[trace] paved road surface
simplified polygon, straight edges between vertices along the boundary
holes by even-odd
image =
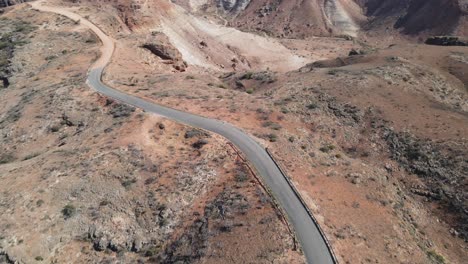
[[[103,84],[101,78],[104,67],[110,61],[114,48],[114,41],[96,26],[79,15],[58,7],[50,7],[41,5],[42,1],[32,2],[33,7],[42,11],[58,13],[79,21],[81,24],[89,27],[101,40],[103,45],[101,49],[103,55],[99,59],[91,68],[88,75],[87,83],[91,88],[104,95],[122,102],[181,123],[213,132],[223,136],[240,149],[262,178],[288,216],[288,219],[292,224],[300,242],[308,263],[315,264],[324,264],[335,263],[326,243],[313,220],[284,177],[264,148],[246,133],[228,123],[168,108],[122,92]]]

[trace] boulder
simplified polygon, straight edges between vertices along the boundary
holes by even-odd
[[[468,39],[455,36],[435,36],[428,38],[425,42],[425,44],[431,45],[446,46],[468,46]]]

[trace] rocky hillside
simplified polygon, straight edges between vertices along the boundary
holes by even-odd
[[[388,34],[388,31],[393,29],[405,35],[438,35],[451,34],[466,35],[467,31],[467,18],[466,18],[468,2],[464,0],[358,0],[351,1],[341,0],[320,0],[302,1],[296,0],[288,1],[248,0],[237,1],[233,0],[215,0],[217,8],[222,11],[235,26],[245,30],[263,31],[276,36],[297,37],[304,37],[312,35],[338,35],[343,34],[354,35],[360,25],[366,31]]]
[[[29,2],[31,0],[0,0],[0,8],[11,6],[19,3]]]
[[[331,36],[350,35],[354,37],[360,33],[380,36],[392,33],[413,36],[446,35],[467,35],[468,25],[467,15],[468,5],[467,0],[323,0],[291,0],[287,1],[275,0],[174,0],[173,2],[193,12],[198,12],[220,16],[231,26],[247,31],[261,32],[271,36],[291,38],[306,38],[312,36]],[[165,9],[167,4],[159,0],[144,1],[138,0],[112,0],[112,5],[119,13],[121,18],[130,28],[142,26],[152,19],[142,13],[142,9],[154,8],[155,13]],[[92,1],[99,5],[108,4],[109,1]],[[76,0],[67,0],[69,2],[80,3]]]
[[[359,18],[349,13],[355,13],[357,5],[350,1],[321,0],[303,1],[299,0],[283,1],[255,0],[229,1],[215,0],[218,11],[228,19],[232,25],[247,31],[260,31],[278,37],[283,37],[304,38],[308,36],[315,35],[325,36],[334,35],[347,34],[354,35],[356,28],[354,20]]]
[[[451,34],[466,35],[467,31],[467,14],[468,2],[465,0],[355,0],[363,9],[365,15],[369,17],[370,21],[367,25],[367,30],[395,28],[405,34],[414,35],[422,34],[426,35],[431,34],[440,35]]]

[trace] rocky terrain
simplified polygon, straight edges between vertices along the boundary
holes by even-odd
[[[263,263],[302,263],[303,259],[283,218],[261,186],[223,139],[143,113],[133,108],[101,97],[85,86],[87,68],[98,55],[98,42],[95,36],[75,22],[62,17],[34,11],[25,4],[6,11],[0,19],[2,40],[7,42],[2,50],[6,49],[9,86],[0,89],[1,110],[0,121],[1,146],[0,163],[1,194],[0,203],[0,263],[27,263],[44,262],[61,263],[146,262],[173,263],[177,261],[225,263],[252,261]]]
[[[248,132],[270,150],[296,185],[327,235],[341,263],[464,263],[467,258],[468,217],[467,213],[468,51],[462,44],[466,35],[466,2],[452,0],[425,1],[409,0],[304,1],[116,0],[111,1],[47,0],[48,4],[67,8],[88,18],[116,40],[116,51],[104,74],[104,81],[115,88],[167,106],[229,122]],[[98,54],[98,40],[75,21],[33,11],[25,3],[6,10],[1,18],[0,81],[0,127],[1,139],[0,176],[4,183],[0,203],[6,213],[0,218],[2,259],[27,262],[45,260],[65,262],[73,255],[72,262],[119,262],[289,263],[304,262],[279,212],[258,183],[222,138],[173,123],[101,97],[87,89],[84,83],[87,68]],[[428,39],[430,46],[422,43],[433,34],[445,36]]]

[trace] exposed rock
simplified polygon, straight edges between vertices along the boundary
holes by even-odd
[[[453,36],[434,36],[429,38],[424,42],[429,45],[449,46],[468,46],[468,39],[464,39],[459,37]]]
[[[2,8],[10,6],[21,3],[29,2],[31,0],[0,0],[0,8]]]
[[[468,193],[465,187],[466,173],[468,166],[466,159],[467,153],[463,146],[452,145],[448,146],[417,138],[407,133],[397,133],[392,130],[388,129],[383,133],[391,152],[392,158],[399,162],[406,170],[417,175],[426,185],[428,189],[412,188],[412,192],[418,195],[424,196],[433,200],[440,200],[446,211],[455,216],[456,226],[457,230],[466,241],[468,238],[468,210],[466,200]]]
[[[150,52],[158,57],[168,64],[173,64],[173,68],[181,72],[185,71],[187,67],[187,63],[182,60],[182,56],[179,51],[170,45],[167,41],[164,36],[159,36],[159,35],[153,38],[148,42],[142,45],[141,47],[150,51]]]
[[[176,60],[177,58],[177,51],[166,46],[161,44],[151,43],[147,43],[140,46],[150,51],[157,56],[164,60]]]

